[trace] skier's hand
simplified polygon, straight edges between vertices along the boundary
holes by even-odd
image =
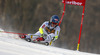
[[[41,37],[43,37],[45,40],[47,37],[47,35],[46,34],[42,34]]]
[[[52,39],[52,40],[54,43],[56,39],[55,38],[54,36]]]
[[[48,36],[45,34],[41,34],[41,38],[42,37]]]

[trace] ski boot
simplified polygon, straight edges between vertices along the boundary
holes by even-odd
[[[44,38],[42,37],[40,37],[35,40],[39,41],[44,41]]]
[[[32,42],[34,43],[42,41],[44,41],[44,38],[42,37],[38,37],[40,38],[35,39],[34,38]]]
[[[22,39],[25,39],[26,37],[26,35],[20,35],[18,36]]]
[[[26,41],[31,42],[31,39],[29,38],[25,38]]]
[[[47,46],[50,44],[47,42],[44,44]]]

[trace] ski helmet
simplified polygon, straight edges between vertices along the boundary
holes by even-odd
[[[59,17],[57,15],[53,15],[50,20],[50,23],[57,24],[59,23]]]

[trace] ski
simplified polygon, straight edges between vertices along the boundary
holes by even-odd
[[[48,42],[39,41],[35,40],[33,41],[32,39],[28,38],[26,40],[26,35],[27,35],[29,34],[20,33],[10,32],[4,31],[0,31],[1,33],[5,33],[16,34],[18,35],[18,38],[15,39],[21,39],[26,41],[29,42],[41,44],[48,46],[51,45],[52,42],[48,43]]]
[[[47,43],[49,42],[39,41],[34,39],[26,38],[26,36],[24,35],[19,35],[20,38],[28,42],[30,42],[40,44],[48,46],[52,44]]]

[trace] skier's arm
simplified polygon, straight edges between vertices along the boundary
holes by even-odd
[[[53,39],[54,41],[57,40],[60,32],[60,28],[57,28],[55,32],[55,35]]]
[[[43,37],[46,32],[44,29],[46,27],[46,23],[48,22],[45,22],[40,26],[39,31],[41,33],[41,37]]]

